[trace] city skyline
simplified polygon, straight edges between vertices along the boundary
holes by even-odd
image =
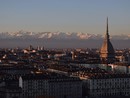
[[[130,23],[130,6],[129,8],[130,1],[128,0],[114,0],[116,1],[111,0],[107,1],[101,0],[95,1],[97,0],[88,0],[84,1],[74,0],[68,0],[64,1],[58,0],[53,1],[49,0],[36,0],[38,1],[33,0],[29,1],[25,0],[20,1],[16,0],[8,1],[10,0],[1,0],[0,7],[0,12],[1,10],[0,17],[1,15],[0,22],[0,32],[15,32],[21,30],[39,32],[58,32],[56,31],[65,32],[81,32],[93,34],[99,34],[103,35],[105,34],[105,30],[106,24],[105,22],[107,15],[109,19],[109,31],[110,35],[117,35],[124,34],[128,35],[130,31],[130,27],[129,29]]]
[[[106,98],[130,98],[130,5],[130,0],[0,0],[0,98]]]

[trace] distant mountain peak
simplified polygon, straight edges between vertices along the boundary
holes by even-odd
[[[94,34],[79,32],[30,32],[21,30],[17,32],[4,32],[0,33],[0,37],[1,39],[12,38],[23,38],[28,39],[32,38],[41,39],[78,39],[82,40],[91,39],[102,39],[103,37],[103,35],[99,34]],[[122,39],[127,40],[125,39],[130,39],[130,34],[128,35],[115,35],[110,37],[113,39]]]

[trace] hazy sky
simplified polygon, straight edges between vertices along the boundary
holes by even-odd
[[[108,15],[109,19],[109,30],[111,35],[124,34],[130,34],[130,0],[0,0],[0,32],[6,32],[4,31],[13,32],[21,30],[38,32],[45,31],[55,32],[59,31],[66,32],[84,32],[95,34],[104,34],[106,26],[106,18]]]

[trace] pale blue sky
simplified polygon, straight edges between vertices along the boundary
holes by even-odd
[[[85,32],[95,34],[104,34],[106,25],[106,18],[108,15],[109,19],[109,30],[111,35],[126,34],[130,34],[130,0],[0,0],[0,32],[6,32],[4,31],[11,32],[15,32],[21,30],[27,31],[42,32],[46,31],[55,32],[59,31],[64,32]]]

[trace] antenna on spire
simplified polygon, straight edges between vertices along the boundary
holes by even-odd
[[[106,27],[106,35],[105,39],[108,40],[109,40],[109,36],[108,25],[108,18],[107,16]]]
[[[109,30],[108,32],[108,16],[107,19],[107,25],[106,32],[108,35]]]

